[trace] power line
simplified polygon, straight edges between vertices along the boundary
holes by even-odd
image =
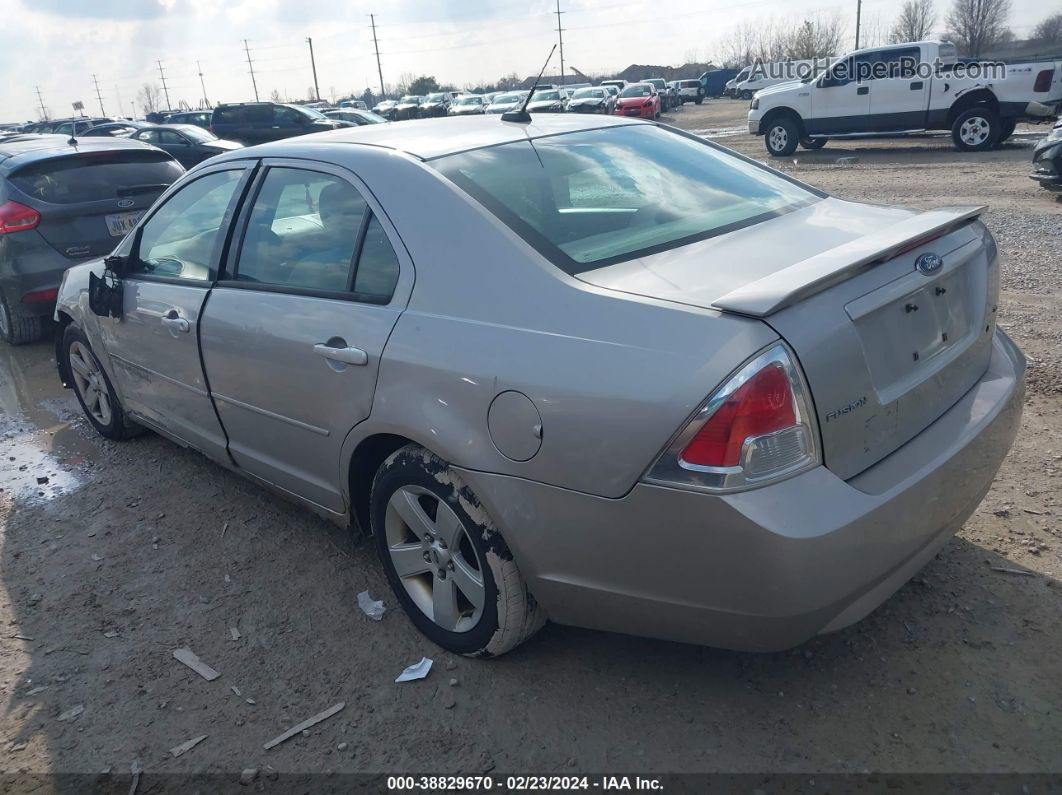
[[[380,82],[381,96],[385,96],[386,92],[384,86],[384,81],[382,75],[382,69],[378,44],[374,15],[370,14],[370,19],[372,30],[373,39],[376,57],[378,69],[378,74]]]
[[[106,112],[105,112],[102,98],[97,78],[94,73],[92,76],[93,83],[94,82],[100,109],[101,113],[101,116],[106,116]]]
[[[164,94],[166,101],[166,108],[168,109],[172,107],[168,92],[168,88],[161,60],[158,60],[157,63],[163,88]]]
[[[307,37],[306,40],[309,46],[312,71],[313,73],[316,101],[321,102],[314,56],[312,37]]]
[[[202,91],[202,98],[204,107],[209,107],[210,105],[205,87],[202,68],[198,59],[196,61],[198,73],[200,79]]]
[[[562,87],[565,83],[564,57],[563,38],[563,29],[561,25],[561,16],[563,12],[560,9],[560,0],[556,0],[556,9],[555,13],[557,17],[557,30],[559,42],[560,72],[560,80]]]
[[[254,75],[253,62],[250,56],[248,40],[244,39],[245,50],[246,56],[255,96],[255,101],[258,102],[259,98],[255,77]]]

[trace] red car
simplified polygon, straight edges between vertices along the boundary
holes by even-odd
[[[621,91],[617,100],[614,111],[615,115],[654,119],[659,117],[661,112],[661,104],[660,97],[653,85],[646,83],[635,83],[627,86]]]

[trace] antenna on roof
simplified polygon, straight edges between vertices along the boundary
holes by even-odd
[[[531,117],[526,108],[557,46],[558,45],[554,44],[540,72],[522,104],[518,110],[509,111],[502,114],[500,119],[503,121],[526,123],[531,121]]]

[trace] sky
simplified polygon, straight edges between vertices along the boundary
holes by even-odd
[[[302,98],[313,83],[307,37],[312,37],[322,100],[379,87],[369,14],[375,14],[384,81],[392,85],[408,74],[427,74],[460,87],[493,80],[514,72],[523,77],[537,72],[557,36],[556,0],[170,0],[0,0],[0,123],[40,118],[37,87],[51,118],[72,115],[71,102],[82,101],[88,114],[100,111],[93,74],[107,115],[129,115],[139,90],[146,82],[161,87],[157,62],[161,60],[173,108],[181,99],[195,106],[203,95],[198,68],[210,102],[254,100],[244,43],[247,39],[260,99],[267,100],[275,89],[285,98]],[[851,40],[855,25],[855,0],[806,0],[798,5],[784,0],[561,0],[566,65],[590,74],[614,71],[635,63],[678,66],[689,60],[706,60],[717,50],[716,43],[736,24],[766,19],[794,19],[794,12],[842,15]],[[1062,10],[1062,0],[1012,0],[1011,27],[1020,39],[1043,17]],[[888,27],[900,6],[899,0],[863,0],[863,18]],[[951,0],[936,0],[939,17],[943,18]]]

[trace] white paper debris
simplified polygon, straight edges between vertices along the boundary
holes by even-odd
[[[78,705],[57,716],[57,720],[61,722],[67,722],[75,720],[84,712],[84,705]]]
[[[376,621],[381,621],[385,611],[383,600],[373,600],[367,591],[363,591],[358,594],[358,602],[359,606],[367,616]]]
[[[193,748],[208,737],[207,735],[203,735],[191,739],[171,749],[170,752],[175,759]]]
[[[426,678],[432,666],[433,662],[430,658],[423,657],[419,662],[409,666],[396,678],[395,682],[398,683]]]
[[[186,647],[173,651],[173,657],[193,670],[209,682],[221,676],[221,674],[206,664],[201,661],[199,657]]]

